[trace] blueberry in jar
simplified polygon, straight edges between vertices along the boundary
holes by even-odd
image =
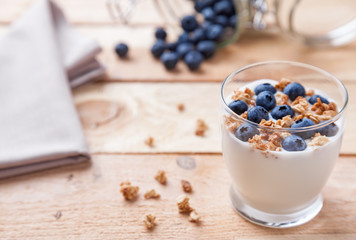
[[[198,27],[198,23],[195,17],[196,16],[190,15],[183,17],[181,21],[181,25],[184,30],[188,32],[190,32],[194,30]]]
[[[294,116],[294,112],[292,108],[288,105],[278,105],[273,108],[271,112],[271,116],[275,119],[281,119],[286,116],[290,115],[292,117]]]
[[[338,126],[334,123],[330,123],[332,124],[329,124],[321,128],[316,130],[316,131],[322,135],[329,137],[335,136],[337,133],[339,129]],[[320,123],[326,122],[324,121]]]
[[[235,28],[237,24],[237,15],[233,15],[229,17],[229,25],[231,28]]]
[[[329,101],[325,98],[319,95],[314,95],[310,97],[309,102],[309,103],[313,105],[314,104],[317,102],[317,98],[319,98],[322,103],[329,104]]]
[[[269,117],[268,112],[264,107],[258,106],[256,106],[248,110],[247,117],[247,119],[251,121],[259,124],[260,123],[262,119],[269,120]]]
[[[203,56],[200,52],[193,50],[185,54],[184,61],[190,70],[193,71],[197,70],[200,66],[203,60]]]
[[[115,46],[115,51],[117,55],[121,58],[125,58],[127,55],[129,49],[127,45],[124,43],[120,43]]]
[[[304,87],[301,84],[294,82],[289,84],[284,88],[284,94],[288,95],[289,99],[292,101],[293,101],[299,96],[305,97],[305,91]]]
[[[229,18],[227,16],[223,15],[219,15],[215,17],[214,20],[215,23],[220,25],[224,27],[227,27],[229,24]]]
[[[276,101],[274,96],[273,93],[272,93],[268,91],[263,91],[257,95],[256,102],[256,106],[260,106],[264,108],[268,111],[274,108],[276,104]]]
[[[233,4],[230,1],[226,0],[222,0],[224,1],[219,1],[214,4],[214,8],[213,8],[216,15],[224,15],[229,16],[233,14],[234,14],[234,8]]]
[[[155,58],[159,58],[162,55],[166,48],[166,45],[164,41],[163,40],[158,40],[153,46],[152,45],[151,52]]]
[[[248,105],[242,100],[237,100],[232,102],[227,106],[232,110],[232,111],[239,115],[243,113],[248,110]]]
[[[175,68],[177,63],[178,63],[179,57],[177,53],[173,52],[164,52],[161,56],[161,58],[160,58],[164,65],[167,70],[171,70]]]
[[[282,148],[287,151],[301,151],[305,150],[307,146],[306,143],[303,138],[300,137],[295,135],[290,135],[283,140],[282,144]]]
[[[262,92],[264,91],[268,91],[274,94],[275,92],[276,94],[276,90],[275,87],[268,83],[264,83],[259,85],[255,88],[255,90],[254,91],[256,95],[257,95]]]
[[[215,51],[215,43],[212,41],[206,40],[198,43],[196,47],[199,52],[203,55],[205,59],[209,59],[210,58],[214,55]]]
[[[216,41],[222,37],[224,29],[221,25],[217,24],[213,24],[209,26],[208,26],[206,30],[206,35],[207,39],[211,40]]]
[[[237,130],[236,129],[235,135],[238,139],[244,142],[246,142],[250,139],[255,135],[259,135],[260,134],[258,129],[257,128],[252,126],[248,124],[241,124]]]
[[[290,129],[299,128],[307,127],[315,125],[313,121],[307,118],[302,118],[293,123],[293,124]],[[315,132],[314,130],[310,130],[306,131],[295,132],[292,134],[299,136],[304,139],[306,139],[310,138],[314,136]]]

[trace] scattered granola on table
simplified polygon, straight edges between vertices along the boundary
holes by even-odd
[[[185,109],[185,107],[183,103],[181,103],[177,105],[178,110],[181,112],[183,112]]]
[[[194,210],[190,212],[189,219],[187,219],[191,222],[199,222],[200,218],[200,217],[196,211]]]
[[[205,131],[209,128],[208,127],[204,121],[200,119],[198,119],[197,122],[196,128],[195,135],[199,136],[203,136],[205,135]]]
[[[148,230],[152,230],[155,226],[156,225],[155,222],[156,216],[154,216],[150,214],[149,214],[147,215],[146,215],[144,220],[143,221],[145,225]]]
[[[192,192],[192,187],[189,181],[183,180],[181,180],[181,182],[182,188],[184,192],[188,192],[188,193]]]
[[[189,201],[189,197],[188,197],[184,194],[182,195],[180,195],[177,199],[177,204],[179,213],[189,213],[194,210],[194,209],[190,207]]]
[[[144,198],[146,199],[155,198],[155,199],[160,198],[160,194],[157,194],[155,190],[153,189],[152,189],[148,191],[144,194]]]
[[[121,187],[120,191],[125,199],[128,200],[132,200],[136,198],[138,194],[139,188],[138,186],[132,186],[130,182],[129,181],[125,181],[120,184]]]
[[[155,178],[158,182],[162,184],[166,184],[167,180],[167,178],[165,172],[166,171],[160,170],[159,170],[155,176]]]
[[[153,137],[149,137],[145,140],[145,144],[150,147],[154,147],[154,138]]]

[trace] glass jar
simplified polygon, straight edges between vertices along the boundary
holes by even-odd
[[[219,45],[223,46],[236,41],[243,34],[251,30],[256,32],[279,34],[284,33],[310,46],[338,46],[351,42],[356,36],[356,1],[352,0],[246,0],[231,0],[234,4],[237,20],[235,31],[227,33]],[[175,27],[179,29],[181,17],[188,14],[195,14],[194,7],[194,1],[190,0],[107,0],[108,9],[112,17],[122,23],[128,24],[130,21],[130,17],[140,3],[146,1],[150,1],[158,11],[164,21],[164,25]]]

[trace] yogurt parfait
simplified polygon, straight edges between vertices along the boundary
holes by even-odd
[[[343,85],[337,78],[321,69],[308,65],[299,63],[282,61],[255,63],[239,70],[227,77],[222,86],[221,93],[223,109],[222,114],[222,150],[232,181],[232,185],[230,195],[233,207],[245,218],[257,224],[272,227],[290,227],[302,224],[310,220],[318,214],[322,207],[323,202],[321,192],[331,173],[339,154],[342,140],[344,121],[343,115],[347,102],[347,92]]]

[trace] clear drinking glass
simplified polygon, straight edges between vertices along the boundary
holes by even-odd
[[[249,65],[237,70],[229,75],[224,81],[221,88],[222,112],[222,150],[232,182],[230,197],[233,207],[238,213],[251,222],[264,226],[280,228],[297,226],[307,222],[314,218],[322,208],[323,202],[321,192],[331,173],[339,154],[342,139],[344,124],[344,114],[348,99],[347,91],[342,83],[333,75],[319,68],[309,65],[295,62],[283,61],[270,61]],[[301,84],[307,89],[314,89],[327,96],[337,104],[338,111],[337,115],[326,121],[321,122],[312,126],[303,128],[279,128],[263,126],[250,121],[233,112],[228,106],[231,96],[235,90],[260,79],[273,79],[279,81],[282,77]],[[242,141],[235,137],[234,130],[243,123],[256,128],[261,132],[270,134],[277,133],[282,136],[311,131],[315,132],[330,124],[335,124],[339,129],[336,135],[328,138],[328,142],[324,145],[316,148],[302,151],[289,152],[284,150],[280,151],[264,151],[257,149],[250,143]]]

